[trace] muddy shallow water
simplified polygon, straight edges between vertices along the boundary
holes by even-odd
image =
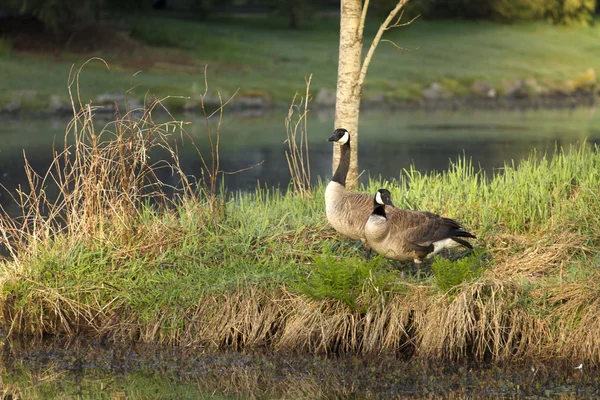
[[[384,356],[362,359],[349,356],[314,357],[287,353],[265,353],[206,352],[201,349],[167,348],[144,346],[115,347],[92,343],[65,343],[51,342],[27,344],[4,341],[0,374],[0,394],[7,398],[67,398],[157,399],[170,398],[377,398],[432,398],[436,397],[453,398],[480,396],[531,398],[545,397],[600,398],[600,371],[583,366],[578,368],[567,363],[524,362],[508,366],[461,362],[441,364],[437,362],[407,361]]]

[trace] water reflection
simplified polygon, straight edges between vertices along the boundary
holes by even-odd
[[[4,341],[3,346],[3,362],[0,368],[0,396],[18,398],[82,398],[149,399],[167,398],[188,399],[221,397],[230,398],[285,398],[302,399],[335,398],[428,398],[440,396],[447,398],[465,398],[473,396],[498,396],[515,398],[524,396],[581,397],[596,398],[600,396],[598,371],[594,369],[576,369],[567,364],[531,362],[502,367],[492,365],[469,363],[442,364],[434,362],[404,361],[383,355],[373,358],[300,356],[296,354],[239,353],[209,352],[201,349],[165,348],[143,345],[134,345],[122,347],[83,342],[75,343],[46,342],[33,344]]]
[[[463,155],[472,160],[473,164],[490,172],[513,160],[517,161],[528,156],[534,148],[538,153],[553,152],[555,146],[564,146],[585,140],[595,143],[600,141],[600,119],[594,109],[577,109],[573,110],[509,111],[442,111],[362,112],[361,117],[359,148],[359,165],[366,173],[362,176],[381,176],[386,179],[398,178],[402,170],[413,165],[421,172],[446,170],[451,160]],[[228,113],[223,121],[220,148],[221,170],[231,172],[257,165],[245,171],[225,176],[225,183],[229,190],[253,190],[256,186],[287,187],[289,175],[285,153],[287,149],[284,125],[285,110],[276,110],[261,118]],[[0,180],[5,187],[14,188],[27,182],[23,172],[23,150],[36,171],[44,171],[51,162],[53,142],[60,149],[68,119],[30,119],[22,118],[3,121],[0,125]],[[331,144],[325,141],[333,128],[333,115],[329,112],[312,112],[308,124],[309,132],[311,173],[313,184],[319,177],[328,178],[331,173]],[[210,156],[205,121],[197,115],[184,115],[180,118],[192,122],[187,128],[204,156]],[[194,147],[187,143],[179,144],[181,162],[185,171],[199,177],[202,165]],[[2,194],[2,204],[6,204],[6,195]],[[210,126],[215,132],[216,120]]]

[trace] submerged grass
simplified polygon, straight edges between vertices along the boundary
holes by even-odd
[[[185,138],[185,125],[177,122],[155,123],[150,110],[120,116],[100,132],[94,130],[92,109],[81,105],[66,133],[73,136],[73,144],[56,154],[56,164],[42,177],[29,168],[31,187],[14,195],[24,211],[18,219],[2,214],[0,230],[7,255],[0,267],[0,324],[8,335],[78,335],[119,343],[137,342],[239,349],[255,347],[324,353],[388,354],[426,358],[496,360],[563,358],[596,365],[600,362],[600,335],[599,331],[600,288],[600,151],[586,143],[545,156],[534,155],[517,165],[509,164],[493,176],[487,176],[461,157],[445,172],[423,175],[411,168],[393,182],[370,181],[363,190],[372,192],[386,185],[399,207],[429,210],[456,218],[478,236],[474,255],[457,254],[416,271],[404,268],[404,277],[391,262],[379,257],[365,262],[361,251],[329,229],[324,214],[324,184],[316,184],[310,198],[277,190],[257,189],[254,193],[218,194],[213,181],[219,174],[211,160],[205,160],[202,175],[211,178],[195,185],[180,170],[170,134],[174,129]],[[172,158],[159,164],[173,173],[167,179],[147,157],[151,147],[160,145]],[[58,188],[57,200],[50,200],[50,188]]]

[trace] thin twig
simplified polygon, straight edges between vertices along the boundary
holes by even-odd
[[[390,24],[396,16],[403,8],[409,0],[400,0],[397,4],[395,8],[391,10],[387,17],[377,32],[375,37],[364,60],[360,72],[357,86],[357,90],[362,90],[362,88],[366,74],[374,53],[380,41],[382,36],[385,31],[391,28]],[[392,26],[399,26],[399,20]],[[365,12],[363,9],[363,15]]]
[[[359,40],[363,40],[363,37],[364,29],[366,21],[367,13],[369,6],[370,0],[364,0],[364,2],[362,8],[361,20],[360,24],[358,28],[358,32],[357,36]]]
[[[388,42],[392,44],[399,52],[413,52],[419,49],[420,47],[421,46],[414,48],[416,49],[407,49],[402,47],[398,45],[394,42],[390,40],[384,39],[380,41],[383,42]]]

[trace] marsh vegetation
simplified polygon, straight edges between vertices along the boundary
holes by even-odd
[[[13,194],[22,211],[18,218],[3,214],[0,226],[6,256],[1,264],[0,324],[9,337],[54,335],[86,338],[117,344],[133,342],[224,349],[268,349],[316,354],[388,355],[416,359],[502,361],[563,359],[593,367],[600,358],[600,337],[596,329],[600,299],[598,292],[600,159],[599,147],[585,143],[555,151],[552,157],[536,155],[488,175],[460,156],[446,171],[425,174],[409,168],[393,181],[370,180],[361,190],[374,193],[381,186],[389,189],[398,207],[427,210],[454,217],[478,235],[475,253],[449,253],[418,270],[393,264],[381,257],[365,261],[359,248],[337,236],[325,221],[322,182],[305,191],[264,189],[243,193],[218,192],[218,130],[207,130],[216,152],[200,155],[202,167],[197,184],[181,170],[172,138],[187,138],[186,125],[178,121],[153,122],[160,100],[140,113],[126,113],[98,130],[93,122],[93,109],[75,102],[78,112],[66,131],[71,144],[57,151],[53,167],[43,175],[28,168],[30,187]],[[171,157],[160,161],[148,158],[150,149],[159,145]],[[177,179],[164,182],[156,172],[165,167]],[[57,188],[58,196],[49,197],[49,187]]]

